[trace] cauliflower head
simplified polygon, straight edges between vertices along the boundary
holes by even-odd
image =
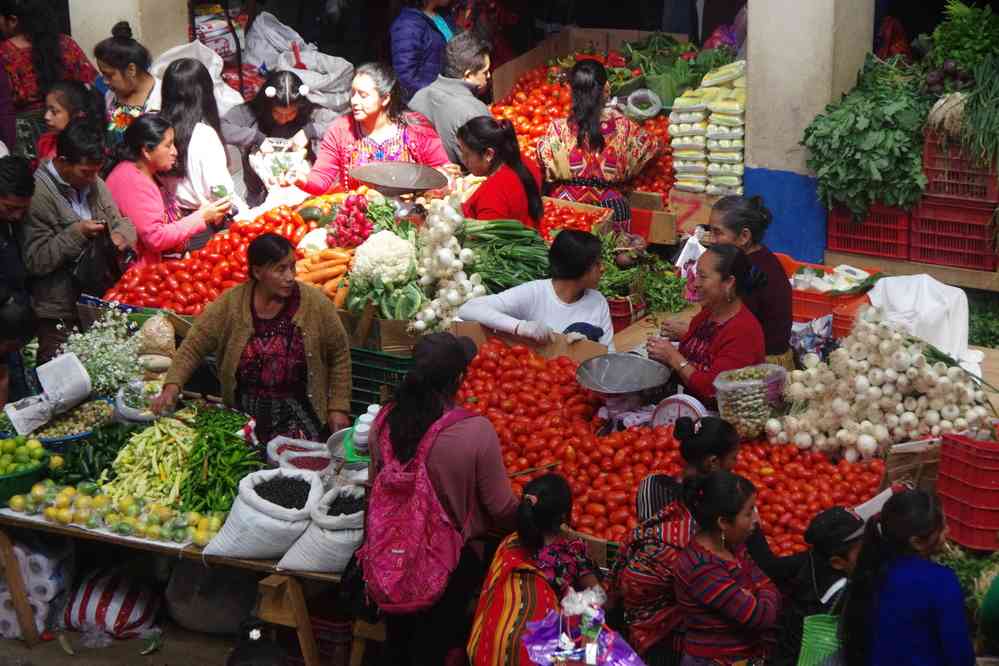
[[[409,281],[412,277],[416,259],[415,248],[410,242],[389,231],[385,230],[372,235],[356,249],[351,273],[354,278],[371,281],[377,276],[386,284],[398,285]]]

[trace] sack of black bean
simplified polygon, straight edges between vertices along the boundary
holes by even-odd
[[[240,481],[238,495],[221,530],[205,548],[205,554],[256,559],[268,559],[282,557],[310,525],[312,510],[323,496],[323,486],[318,474],[312,471],[293,469],[271,469],[249,474]]]
[[[364,488],[359,486],[338,486],[327,492],[312,512],[312,522],[303,534],[288,551],[278,564],[278,569],[339,573],[344,571],[351,557],[363,541],[365,497]]]

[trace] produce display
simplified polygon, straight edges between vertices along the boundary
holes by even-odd
[[[960,73],[959,82],[982,81],[967,75],[991,56],[999,56],[999,18],[989,6],[978,7],[956,0],[947,0],[944,19],[933,32],[932,47],[927,59],[934,68],[928,73],[927,82],[932,86],[941,85],[940,89],[930,91],[939,94],[948,92],[946,82],[949,74]],[[943,75],[938,78],[934,74]]]
[[[857,217],[863,217],[871,205],[877,203],[909,209],[919,201],[926,183],[923,167],[923,126],[933,101],[923,93],[920,78],[898,58],[885,62],[869,56],[855,89],[817,116],[805,131],[803,143],[809,151],[807,165],[817,174],[819,198],[828,206],[843,205]]]
[[[355,248],[366,240],[374,230],[374,224],[367,218],[368,200],[363,194],[354,194],[347,197],[328,228],[328,245],[332,247]]]
[[[203,248],[191,252],[189,257],[181,260],[170,260],[129,269],[117,284],[104,295],[104,300],[138,306],[167,309],[182,315],[197,315],[222,292],[247,280],[246,248],[250,241],[263,233],[276,233],[285,237],[295,246],[311,231],[319,227],[316,221],[307,222],[289,207],[281,206],[265,213],[252,221],[236,221],[226,231],[215,234]]]
[[[870,458],[891,444],[922,439],[985,426],[990,410],[979,379],[959,367],[957,363],[930,345],[907,335],[883,320],[878,309],[868,307],[860,313],[852,332],[824,363],[813,353],[804,358],[805,370],[792,371],[786,389],[786,398],[792,405],[789,416],[768,421],[766,429],[771,441],[778,444],[792,443],[799,448],[842,454],[847,461]]]
[[[189,472],[187,461],[197,435],[196,430],[173,418],[160,418],[148,428],[132,436],[126,445],[121,449],[110,467],[101,474],[97,483],[114,504],[126,499],[140,498],[145,501],[175,508],[180,498],[180,489]]]
[[[414,239],[404,239],[385,229],[370,236],[356,251],[350,275],[351,284],[349,294],[346,300],[347,310],[359,315],[370,302],[374,304],[382,318],[408,320],[413,318],[423,308],[425,297],[416,279],[416,253]]]
[[[639,481],[653,471],[674,475],[682,473],[682,460],[671,427],[633,428],[602,437],[594,434],[600,423],[591,421],[597,404],[593,397],[575,381],[575,364],[567,358],[543,359],[522,346],[511,347],[492,339],[483,346],[472,363],[457,397],[460,404],[490,419],[496,429],[511,482],[518,494],[529,480],[553,468],[567,477],[573,490],[574,506],[571,524],[577,531],[619,542],[637,522],[634,499]],[[805,550],[803,535],[809,521],[819,512],[834,505],[856,506],[876,494],[885,467],[880,459],[854,465],[842,460],[835,464],[824,454],[791,446],[775,446],[759,442],[741,446],[735,471],[749,478],[759,489],[758,503],[763,530],[776,554],[789,554]]]
[[[110,421],[113,415],[113,406],[105,400],[93,400],[82,404],[65,413],[55,417],[48,424],[32,433],[33,436],[43,440],[49,440],[75,436],[90,432],[96,427],[104,424]]]
[[[574,208],[568,205],[561,205],[549,200],[544,200],[544,213],[540,223],[540,233],[544,240],[551,243],[559,230],[566,229],[571,229],[583,231],[592,231],[594,225],[605,213]]]
[[[498,293],[521,284],[547,277],[549,272],[548,255],[549,247],[538,233],[517,221],[484,221],[466,220],[462,232],[464,239],[464,248],[474,252],[474,266],[483,286],[491,293]]]
[[[62,485],[76,485],[82,482],[96,483],[103,471],[111,467],[119,452],[128,442],[131,436],[142,430],[141,426],[111,423],[96,428],[84,444],[70,447],[62,458],[61,464],[50,472],[50,477],[56,482]]]
[[[42,442],[35,438],[19,437],[0,439],[0,480],[9,475],[35,470],[45,465],[45,459],[49,454],[44,448]]]
[[[327,511],[327,515],[332,516],[351,515],[365,510],[366,506],[366,502],[363,496],[356,497],[345,493],[339,495],[331,502]]]
[[[93,393],[102,396],[114,396],[120,388],[139,375],[140,368],[138,358],[140,339],[134,335],[135,327],[129,322],[127,313],[117,308],[104,308],[86,332],[73,331],[61,348],[61,353],[74,353],[89,375]]]
[[[537,160],[537,142],[546,132],[551,120],[568,117],[571,105],[571,95],[568,85],[549,81],[549,68],[543,66],[528,71],[516,82],[507,99],[492,105],[491,110],[493,116],[498,119],[506,119],[512,122],[516,131],[522,155],[533,160]]]
[[[236,495],[239,482],[245,475],[263,468],[264,464],[258,455],[237,432],[241,426],[235,428],[223,417],[215,416],[205,420],[197,428],[197,434],[186,459],[187,472],[180,486],[179,496],[181,509],[186,512],[228,512]]]
[[[304,253],[303,258],[296,262],[296,280],[321,288],[326,295],[340,308],[344,307],[349,291],[347,274],[354,255],[354,249],[340,247],[336,247]]]
[[[642,297],[654,313],[679,312],[689,305],[684,297],[685,281],[672,265],[658,257],[645,251],[645,243],[637,237],[618,233],[598,234],[602,241],[604,271],[597,288],[607,299],[624,298],[635,295]]]
[[[643,123],[643,129],[656,138],[661,149],[657,155],[629,185],[630,189],[645,192],[659,193],[666,201],[675,182],[674,173],[673,150],[670,138],[670,120],[665,116],[657,116]]]
[[[311,487],[309,483],[303,479],[284,476],[275,476],[256,485],[254,489],[262,499],[289,509],[301,509],[306,505]]]

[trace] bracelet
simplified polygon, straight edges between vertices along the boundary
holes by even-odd
[[[677,372],[681,371],[685,368],[690,365],[690,364],[689,360],[685,359],[684,359],[683,363],[682,363],[676,368]]]

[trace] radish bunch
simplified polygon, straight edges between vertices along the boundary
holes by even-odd
[[[328,243],[330,247],[354,248],[360,245],[370,236],[374,229],[372,222],[366,216],[368,201],[363,195],[352,195],[347,197],[328,229]]]

